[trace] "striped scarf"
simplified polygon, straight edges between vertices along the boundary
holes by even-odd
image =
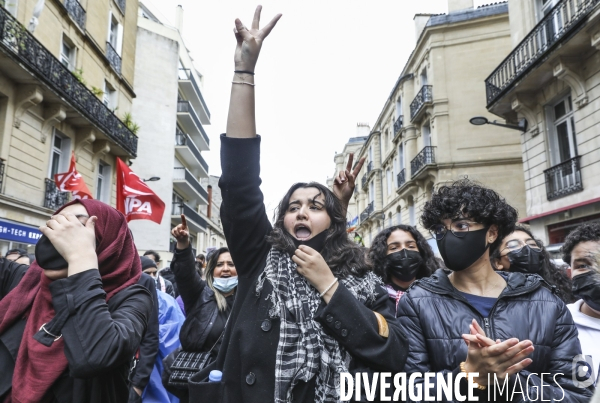
[[[272,305],[268,316],[280,319],[280,334],[276,355],[274,403],[287,403],[292,401],[292,390],[299,381],[307,382],[316,376],[315,402],[339,402],[340,372],[348,372],[351,356],[333,337],[326,334],[321,325],[313,318],[322,300],[318,292],[296,269],[296,265],[286,253],[272,248],[268,255],[265,269],[258,278],[256,292],[260,293],[266,279],[272,284],[273,291],[269,297]],[[383,285],[377,276],[370,272],[363,277],[348,276],[340,281],[362,304],[374,303],[376,297],[376,285]]]

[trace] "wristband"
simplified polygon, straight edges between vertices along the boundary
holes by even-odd
[[[234,73],[243,74],[249,74],[253,76],[255,75],[255,73],[250,71],[242,70],[234,70]]]
[[[338,281],[338,279],[336,278],[334,278],[334,280],[320,295],[321,299]]]
[[[466,370],[465,367],[466,363],[464,361],[460,363],[460,367],[461,371],[462,372],[468,375],[469,374]],[[476,384],[477,389],[482,390],[484,390],[488,387],[485,385]]]

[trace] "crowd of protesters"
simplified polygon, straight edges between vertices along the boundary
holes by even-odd
[[[497,192],[469,179],[439,184],[423,207],[420,222],[437,244],[440,260],[423,234],[413,226],[397,225],[381,230],[366,253],[346,233],[346,212],[363,160],[352,163],[334,179],[333,190],[315,182],[293,184],[282,198],[272,224],[267,217],[260,187],[260,137],[256,133],[254,111],[254,71],[262,43],[279,20],[280,14],[260,29],[260,6],[249,29],[236,19],[235,69],[226,134],[221,136],[221,216],[228,247],[194,256],[184,215],[171,234],[176,241],[171,263],[160,271],[161,254],[150,250],[140,256],[124,216],[108,205],[95,200],[76,200],[59,209],[44,226],[33,257],[20,249],[11,249],[0,261],[0,402],[110,402],[340,402],[340,374],[400,373],[475,374],[478,401],[488,401],[491,375],[509,386],[494,401],[511,401],[507,391],[524,388],[522,401],[537,401],[545,392],[547,401],[588,402],[593,396],[600,356],[600,223],[581,224],[568,235],[562,248],[566,268],[555,265],[543,245],[526,227],[517,225],[518,212]],[[433,377],[428,385],[420,377],[414,388],[435,387],[441,377]],[[467,395],[468,382],[464,379],[456,384],[462,395]]]

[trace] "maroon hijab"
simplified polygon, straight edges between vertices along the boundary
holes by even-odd
[[[33,338],[43,324],[49,322],[55,315],[49,286],[52,282],[44,274],[37,262],[33,262],[20,282],[8,295],[0,301],[0,335],[21,318],[27,318],[27,322],[18,353],[12,383],[12,391],[4,401],[24,403],[42,402],[48,398],[47,393],[53,384],[66,369],[68,364],[64,351],[64,342],[62,338],[47,347]],[[90,216],[98,216],[95,226],[96,242],[96,252],[98,256],[99,271],[107,301],[118,292],[136,283],[141,276],[141,267],[140,260],[124,215],[105,203],[95,200],[82,200],[78,199],[57,210],[56,214],[69,205],[76,203],[82,203]]]

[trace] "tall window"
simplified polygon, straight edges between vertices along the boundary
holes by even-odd
[[[423,140],[423,145],[424,147],[431,146],[431,131],[429,122],[428,122],[423,126],[422,130]]]
[[[571,159],[577,156],[577,147],[575,134],[574,115],[571,96],[570,94],[546,110],[549,112],[549,117],[552,122],[550,130],[550,144],[552,165],[556,165]]]
[[[415,213],[415,209],[414,204],[410,204],[408,208],[409,208],[409,221],[411,226],[415,226],[416,222]]]
[[[368,156],[368,162],[372,162],[373,160],[373,150],[372,146],[369,147]]]
[[[370,203],[374,201],[375,195],[375,185],[374,181],[371,181],[369,185],[369,201]]]
[[[420,76],[420,80],[421,86],[429,85],[428,84],[427,69],[425,68],[422,69]]]
[[[399,207],[397,208],[396,217],[396,225],[401,225],[402,223],[401,212],[401,208]]]
[[[398,149],[398,157],[399,165],[398,170],[399,172],[405,168],[405,161],[404,148],[403,143],[400,143]]]
[[[393,225],[392,214],[390,211],[388,218],[388,227],[392,227]]]
[[[104,202],[109,204],[110,196],[110,186],[111,170],[111,166],[102,161],[99,161],[98,166],[98,173],[96,187],[96,199]]]
[[[387,182],[387,192],[388,196],[392,194],[393,190],[393,186],[392,184],[393,182],[392,177],[392,173],[390,169],[388,168],[386,172]]]
[[[76,48],[72,41],[70,41],[67,37],[63,35],[62,39],[61,48],[61,63],[67,67],[71,71],[75,70],[76,60]]]
[[[397,119],[403,114],[402,112],[402,108],[401,97],[398,97],[397,101],[396,102],[396,119]]]
[[[118,21],[114,14],[109,13],[109,19],[108,36],[107,40],[115,51],[120,56],[122,51],[123,27]]]
[[[68,169],[70,161],[70,139],[60,133],[54,129],[49,170],[48,177],[53,180],[55,174],[66,172]]]
[[[105,81],[103,98],[103,102],[109,109],[114,110],[117,106],[117,93],[115,89],[106,81]]]

